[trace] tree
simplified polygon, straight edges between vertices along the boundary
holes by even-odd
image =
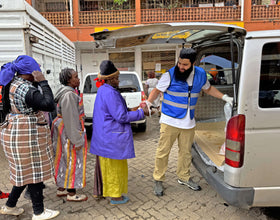
[[[114,0],[114,4],[115,3],[119,5],[121,5],[125,2],[127,2],[127,0]]]

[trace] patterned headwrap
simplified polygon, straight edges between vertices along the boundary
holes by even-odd
[[[32,74],[33,71],[41,71],[39,64],[31,57],[26,55],[22,55],[15,58],[17,59],[9,63],[4,64],[1,68],[0,75],[0,85],[6,86],[13,78],[15,74],[16,73],[24,75],[28,74]]]

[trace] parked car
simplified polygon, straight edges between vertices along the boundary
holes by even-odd
[[[181,42],[196,49],[198,53],[196,64],[204,67],[204,63],[200,64],[201,59],[210,55],[218,56],[231,61],[230,76],[227,71],[224,77],[228,77],[223,85],[215,85],[220,91],[234,97],[233,109],[225,131],[226,123],[224,113],[224,102],[202,93],[196,106],[196,114],[197,124],[195,140],[192,148],[193,164],[205,179],[221,196],[229,205],[246,208],[261,206],[280,206],[280,176],[279,172],[280,162],[279,158],[280,152],[280,122],[279,118],[280,112],[279,94],[280,90],[280,30],[248,32],[240,27],[232,25],[212,23],[181,23],[160,24],[140,26],[105,32],[93,33],[96,43],[101,47],[108,45],[112,48],[125,45],[125,41],[129,45],[130,39],[134,39],[134,44],[140,46],[143,38],[142,44],[152,44],[164,39],[153,38],[154,34],[161,36],[160,32],[168,33],[169,30],[172,35],[166,39],[166,43],[179,43],[176,33],[182,37],[186,32],[189,37],[181,38]],[[225,155],[219,155],[221,147],[225,143]]]
[[[132,108],[138,106],[141,101],[145,100],[145,96],[142,83],[137,73],[132,71],[120,71],[119,79],[120,81],[119,86],[119,90],[121,94],[125,100],[128,108]],[[98,73],[89,73],[85,76],[82,88],[82,92],[86,118],[85,121],[85,126],[92,126],[92,120],[94,105],[95,100],[98,88],[96,86],[96,81],[94,81]],[[139,131],[146,131],[146,117],[142,120],[136,121],[131,122],[132,125],[136,125]]]

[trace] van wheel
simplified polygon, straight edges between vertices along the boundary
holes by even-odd
[[[140,124],[138,124],[138,131],[143,132],[147,131],[146,130],[146,120],[144,123]]]

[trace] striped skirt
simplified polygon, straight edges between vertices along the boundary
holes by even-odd
[[[64,128],[64,124],[62,118],[59,118],[53,122],[52,129],[52,135],[53,145],[55,152],[55,160],[54,164],[55,174],[55,178],[57,186],[60,187],[70,189],[77,188],[81,188],[85,187],[86,183],[86,167],[87,149],[87,145],[86,134],[84,134],[85,142],[85,146],[81,150],[77,151],[75,149],[75,145],[71,144],[69,139],[66,136]]]

